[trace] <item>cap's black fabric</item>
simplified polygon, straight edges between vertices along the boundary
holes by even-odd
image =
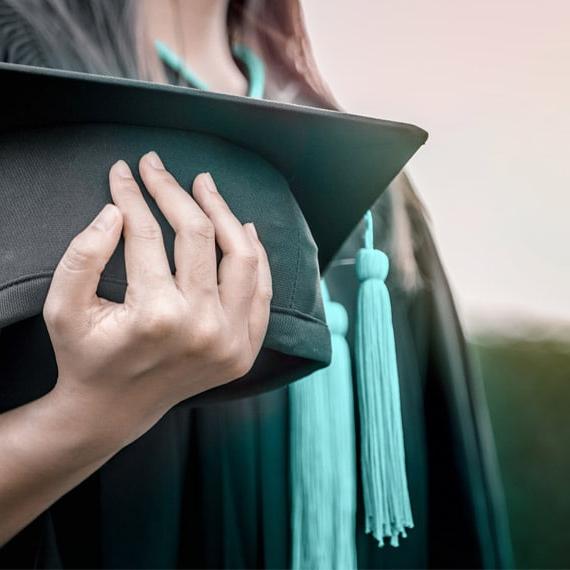
[[[185,188],[190,188],[192,180],[200,171],[210,171],[231,208],[242,222],[253,220],[269,255],[274,288],[269,327],[264,346],[267,350],[248,377],[223,390],[239,396],[253,377],[264,390],[292,379],[287,367],[297,377],[329,362],[330,342],[319,292],[319,276],[316,246],[305,220],[282,175],[261,157],[217,137],[178,130],[106,124],[83,124],[9,131],[0,135],[0,195],[5,206],[1,215],[0,246],[1,257],[0,326],[40,313],[53,271],[69,242],[111,198],[107,180],[109,168],[118,157],[124,158],[136,170],[137,160],[152,147],[164,158],[167,167]],[[122,301],[126,287],[122,241],[101,277],[99,293],[110,300]],[[49,354],[39,340],[26,345],[30,351],[25,361],[34,365],[9,372],[11,377],[30,378]],[[148,204],[161,225],[172,271],[174,232],[145,190]],[[8,365],[9,360],[3,360],[1,366]]]
[[[108,169],[119,157],[128,161],[135,172],[139,157],[150,149],[156,150],[182,186],[188,189],[197,173],[210,170],[223,196],[242,222],[253,221],[267,250],[272,273],[274,294],[268,331],[261,354],[247,377],[191,399],[196,404],[240,397],[275,388],[306,375],[330,362],[330,339],[324,316],[319,284],[320,273],[354,224],[423,142],[427,134],[416,127],[294,105],[287,105],[152,83],[0,63],[4,103],[0,111],[0,198],[4,206],[0,211],[0,328],[28,318],[39,318],[54,269],[70,241],[111,198],[108,186]],[[19,368],[10,370],[11,378],[49,391],[56,377],[40,373],[54,356],[45,329],[35,341],[19,349],[27,357]],[[122,245],[108,264],[101,279],[99,294],[112,300],[122,301],[126,287]],[[173,232],[152,199],[146,200],[161,225],[173,272]],[[33,326],[35,336],[43,328]]]

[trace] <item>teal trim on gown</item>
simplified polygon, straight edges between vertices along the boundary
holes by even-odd
[[[290,522],[288,392],[286,388],[247,399],[197,409],[173,408],[153,428],[48,509],[0,550],[0,568],[287,568],[290,564]],[[409,216],[418,245],[418,259],[425,286],[413,294],[404,291],[394,270],[388,282],[392,299],[399,365],[408,476],[415,526],[399,548],[378,548],[373,538],[363,532],[362,497],[358,493],[357,534],[358,564],[360,568],[495,568],[511,566],[510,546],[487,414],[479,378],[473,373],[444,272],[423,216]],[[0,0],[0,59],[45,66],[46,57],[28,35],[29,31]],[[354,267],[338,265],[326,275],[332,298],[344,304],[353,324],[355,291]],[[15,324],[8,335],[0,334],[0,358],[8,356],[31,330]],[[361,244],[361,229],[356,229],[339,256],[350,258]],[[18,405],[0,381],[0,412]],[[374,208],[380,214],[391,194],[386,192]],[[377,232],[378,246],[383,246],[381,232]],[[403,176],[394,184],[408,184]],[[34,326],[44,326],[39,319]]]

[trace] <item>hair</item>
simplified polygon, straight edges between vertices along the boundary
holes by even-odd
[[[42,48],[43,66],[67,69],[99,74],[159,81],[165,77],[160,62],[145,32],[145,24],[141,16],[140,0],[0,0],[23,19]],[[240,41],[253,48],[266,64],[266,98],[299,103],[330,109],[342,110],[318,70],[308,37],[299,0],[229,0],[227,18],[229,43]],[[379,209],[383,228],[382,247],[390,252],[400,282],[405,289],[415,289],[421,281],[416,261],[412,221],[423,213],[423,209],[406,176],[401,174],[380,199]]]

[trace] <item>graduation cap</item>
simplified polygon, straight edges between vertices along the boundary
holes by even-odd
[[[0,361],[0,375],[10,373],[16,382],[29,383],[34,376],[39,382],[29,394],[36,397],[49,390],[57,378],[49,341],[40,315],[54,269],[70,241],[110,199],[107,179],[109,167],[121,157],[133,166],[147,150],[155,149],[183,187],[190,189],[192,180],[200,171],[210,171],[227,203],[242,222],[253,221],[268,253],[274,289],[269,326],[264,346],[253,368],[244,378],[191,399],[195,404],[235,398],[278,387],[326,365],[330,362],[330,335],[326,325],[318,278],[361,217],[427,138],[426,132],[415,126],[292,104],[278,103],[161,84],[11,64],[0,64],[2,103],[0,110],[0,328],[9,326],[27,337],[20,364],[7,371],[9,360]],[[112,300],[122,301],[126,287],[123,250],[121,244],[103,273],[98,293]],[[174,233],[148,194],[146,199],[161,226],[172,271]],[[10,342],[5,327],[3,345]]]

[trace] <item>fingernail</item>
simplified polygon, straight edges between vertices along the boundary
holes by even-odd
[[[217,189],[212,177],[210,173],[208,172],[207,172],[203,174],[204,183],[207,189],[211,192],[217,192]]]
[[[125,178],[132,178],[131,170],[130,169],[127,163],[123,160],[120,160],[115,163],[115,171],[120,177]]]
[[[245,226],[247,230],[254,239],[257,240],[259,239],[258,236],[254,223],[250,222],[250,223],[245,224]]]
[[[148,160],[151,166],[155,169],[159,170],[163,170],[164,166],[158,154],[154,151],[149,151],[151,152],[147,153]]]
[[[93,226],[101,228],[105,230],[110,230],[115,224],[117,217],[116,206],[110,204],[106,204],[105,206],[95,218],[92,223]]]

